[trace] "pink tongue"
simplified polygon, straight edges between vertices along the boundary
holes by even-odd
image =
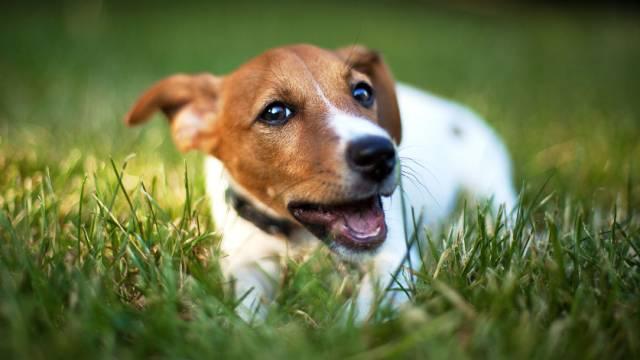
[[[324,226],[333,236],[341,236],[351,238],[369,238],[377,236],[385,236],[386,230],[384,215],[379,199],[375,198],[371,198],[352,204],[321,208],[313,209],[298,208],[293,211],[294,216],[299,220],[308,224]]]
[[[367,234],[374,232],[381,226],[380,222],[381,218],[380,213],[377,206],[373,206],[368,208],[350,211],[343,211],[343,217],[347,226],[353,231],[358,233]]]

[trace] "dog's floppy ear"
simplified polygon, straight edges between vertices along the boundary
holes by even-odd
[[[356,70],[365,74],[371,78],[376,96],[378,116],[380,125],[388,131],[398,145],[401,140],[401,128],[400,113],[395,90],[395,82],[389,69],[383,60],[381,55],[377,52],[360,45],[351,45],[336,50],[337,55],[344,60],[346,64]]]
[[[142,94],[125,117],[125,123],[130,126],[136,125],[145,122],[157,111],[162,111],[170,122],[173,139],[178,149],[184,152],[195,149],[211,153],[216,143],[212,129],[212,125],[218,112],[221,82],[221,78],[205,73],[203,74],[190,75],[180,74],[171,76],[159,81],[153,85]]]

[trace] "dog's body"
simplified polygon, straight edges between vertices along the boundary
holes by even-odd
[[[399,148],[401,163],[408,168],[402,182],[404,192],[405,214],[414,213],[421,224],[438,225],[452,211],[460,191],[465,190],[479,197],[494,198],[494,204],[505,204],[506,209],[512,209],[515,204],[515,196],[511,182],[509,158],[503,145],[482,120],[466,108],[405,85],[398,85],[397,92],[403,124],[402,143]],[[212,215],[223,236],[221,247],[223,253],[229,255],[224,261],[224,268],[228,275],[235,277],[237,282],[236,292],[240,294],[250,291],[252,296],[245,296],[243,314],[246,318],[255,312],[258,298],[269,299],[274,295],[274,286],[279,278],[280,261],[288,256],[307,251],[320,243],[312,234],[303,228],[297,229],[286,242],[281,237],[268,234],[241,216],[228,204],[226,191],[229,187],[229,178],[221,161],[209,156],[205,164],[207,175],[207,191],[212,202]],[[391,197],[382,198],[388,226],[387,240],[370,260],[379,287],[392,281],[391,276],[405,259],[407,248],[406,240],[414,233],[414,219],[409,215],[403,225],[401,192],[398,188]],[[366,317],[374,298],[372,284],[364,283],[358,301],[358,317]],[[413,253],[412,266],[419,267],[420,263]],[[406,281],[406,276],[398,276],[395,281]],[[404,234],[405,224],[410,234]],[[346,257],[354,256],[350,254],[341,254]]]
[[[127,118],[127,123],[136,124],[160,108],[171,119],[174,139],[181,150],[196,148],[206,152],[207,188],[216,225],[222,236],[223,268],[228,276],[235,279],[235,295],[243,297],[239,314],[248,320],[255,314],[264,314],[266,302],[273,298],[282,259],[320,244],[319,238],[345,260],[359,263],[367,271],[357,297],[356,316],[361,320],[365,319],[376,299],[376,289],[385,288],[391,281],[410,282],[409,271],[393,277],[400,266],[421,266],[414,246],[407,256],[412,238],[421,236],[425,225],[439,224],[453,208],[459,191],[464,189],[475,196],[493,199],[494,207],[504,204],[508,212],[515,204],[508,155],[503,145],[483,121],[466,108],[405,85],[395,85],[385,65],[376,54],[360,47],[331,52],[306,45],[270,50],[224,79],[206,76],[171,78],[157,84],[142,97]],[[403,292],[384,294],[382,299],[398,305],[407,299]],[[247,85],[259,88],[244,101]],[[254,109],[245,115],[229,109]],[[244,118],[255,121],[239,125]],[[225,133],[234,139],[222,139]]]

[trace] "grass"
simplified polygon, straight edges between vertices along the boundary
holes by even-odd
[[[640,29],[636,15],[555,12],[536,10],[492,13],[412,5],[369,4],[366,10],[345,4],[269,6],[203,5],[126,8],[114,5],[87,2],[50,9],[13,9],[1,15],[0,28],[0,223],[0,351],[9,358],[257,357],[352,358],[424,357],[559,358],[634,358],[640,356],[640,206],[639,166],[633,162],[640,157],[640,68]],[[432,229],[424,244],[424,267],[417,275],[413,305],[397,314],[381,309],[377,321],[362,327],[341,326],[342,308],[353,290],[355,276],[322,250],[303,260],[290,258],[275,305],[265,323],[249,327],[233,314],[235,302],[218,267],[217,235],[208,214],[199,154],[179,155],[173,148],[164,122],[156,121],[143,129],[126,130],[120,120],[137,93],[152,81],[174,72],[210,71],[223,74],[266,47],[303,41],[330,47],[358,41],[383,50],[397,77],[472,106],[489,119],[512,151],[517,184],[524,184],[521,214],[512,230],[474,204],[463,207],[442,230]]]

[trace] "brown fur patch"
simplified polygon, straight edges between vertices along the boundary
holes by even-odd
[[[170,120],[173,136],[180,150],[198,149],[221,160],[235,181],[257,199],[283,216],[290,217],[286,207],[289,201],[298,200],[327,203],[341,201],[352,188],[344,176],[345,154],[337,152],[339,139],[327,122],[329,110],[318,91],[317,86],[335,107],[349,113],[369,119],[387,129],[397,142],[400,138],[400,127],[394,83],[387,68],[376,54],[359,47],[349,55],[348,49],[335,52],[308,45],[297,45],[270,50],[249,61],[224,78],[207,75],[178,75],[160,81],[143,94],[126,118],[127,124],[133,125],[143,122],[156,110],[162,110]],[[283,102],[295,109],[295,116],[282,126],[271,126],[256,120],[266,106],[275,101]],[[366,81],[373,85],[378,101],[371,110],[360,106],[351,96],[351,87],[358,81]]]

